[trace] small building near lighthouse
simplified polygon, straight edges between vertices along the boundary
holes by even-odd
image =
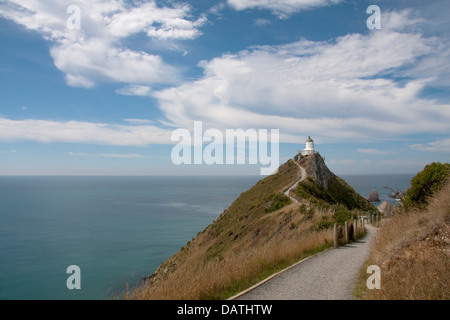
[[[312,154],[316,153],[315,152],[314,147],[314,143],[310,136],[307,137],[305,148],[301,151],[301,155],[304,156]]]

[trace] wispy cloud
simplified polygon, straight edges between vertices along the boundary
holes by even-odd
[[[259,18],[254,20],[254,24],[258,26],[263,26],[271,24],[271,21],[267,19]]]
[[[225,2],[219,2],[219,3],[214,5],[214,6],[209,9],[209,13],[219,16],[220,16],[222,11],[226,6]]]
[[[155,121],[147,119],[124,119],[122,120],[130,124],[140,124],[138,125],[147,124],[155,124]]]
[[[69,152],[69,155],[73,156],[86,157],[101,157],[120,158],[138,159],[142,159],[147,157],[137,154],[118,154],[114,153],[104,154],[93,154],[85,153]]]
[[[129,85],[125,87],[116,90],[115,92],[122,95],[141,96],[150,96],[151,94],[151,89],[149,86],[139,85],[133,84],[135,85]]]
[[[123,154],[111,153],[109,154],[99,154],[99,156],[104,157],[121,158],[141,159],[146,158],[147,157],[137,154]]]
[[[84,153],[74,152],[69,152],[68,154],[72,156],[85,157],[90,157],[95,155],[92,154]]]
[[[333,159],[327,159],[327,163],[333,165],[351,165],[355,164],[356,161],[353,159],[337,159],[331,158]]]
[[[357,152],[361,153],[377,155],[383,155],[392,154],[393,152],[391,151],[375,149],[365,149],[359,148],[358,147]]]
[[[6,150],[0,150],[0,154],[12,154],[19,153],[19,151],[15,150],[10,150],[4,151]]]
[[[444,140],[439,140],[425,144],[413,144],[409,146],[410,148],[421,151],[443,152],[450,152],[450,139],[442,139]]]
[[[33,141],[47,143],[55,142],[78,143],[121,146],[143,146],[153,144],[171,144],[171,130],[162,129],[150,124],[142,124],[126,125],[99,123],[92,122],[70,121],[61,122],[49,120],[37,120],[33,119],[19,120],[12,120],[4,118],[0,118],[0,141],[10,142],[11,141]]]
[[[394,159],[392,160],[384,160],[380,162],[382,164],[388,166],[407,167],[414,167],[414,166],[419,168],[425,166],[427,163],[427,161],[421,160],[408,160],[398,159]]]
[[[237,10],[242,10],[255,8],[262,9],[266,9],[271,11],[282,18],[284,18],[296,12],[303,10],[332,5],[342,2],[342,0],[228,0],[228,4],[232,7]]]

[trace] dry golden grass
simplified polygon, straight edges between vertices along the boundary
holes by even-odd
[[[298,166],[290,159],[276,173],[261,180],[253,187],[240,195],[216,220],[158,268],[150,279],[126,292],[121,298],[126,299],[176,300],[195,299],[226,299],[290,265],[333,244],[332,229],[316,228],[326,215],[331,222],[334,211],[331,205],[325,206],[312,205],[309,200],[301,199],[302,204],[291,203],[273,212],[266,211],[271,195],[281,194],[300,178],[301,174]],[[357,193],[348,191],[349,196],[356,197]]]
[[[409,300],[442,299],[450,299],[450,251],[449,247],[450,241],[450,183],[447,183],[443,189],[432,199],[426,210],[403,212],[384,222],[377,234],[367,265],[379,265],[381,270],[381,289],[377,290],[364,289],[360,297],[366,299],[385,299],[392,300],[405,299]],[[362,270],[360,287],[365,287],[366,274]]]
[[[323,230],[319,232],[313,232],[309,231],[310,223],[302,223],[302,227],[292,231],[290,236],[283,236],[284,232],[273,238],[265,244],[254,244],[249,237],[238,246],[227,251],[223,258],[218,258],[206,262],[204,258],[205,252],[199,247],[189,252],[190,261],[179,266],[172,272],[168,272],[162,279],[152,283],[145,283],[137,288],[129,291],[124,295],[124,299],[150,299],[154,300],[161,299],[165,300],[178,299],[225,299],[249,287],[257,282],[307,256],[323,249],[332,243],[332,230]],[[290,223],[288,228],[293,227]]]

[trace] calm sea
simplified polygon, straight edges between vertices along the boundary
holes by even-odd
[[[207,226],[243,192],[255,184],[262,176],[216,177],[0,177],[0,299],[102,299],[124,289],[127,282],[132,287],[142,278],[152,273],[155,269]],[[408,187],[412,175],[370,176],[341,176],[366,198],[373,188],[379,192],[381,200],[395,201],[389,198],[390,191],[382,186],[396,187],[402,190]],[[81,270],[81,290],[69,290],[65,284],[69,275],[65,272],[69,265],[78,265]]]

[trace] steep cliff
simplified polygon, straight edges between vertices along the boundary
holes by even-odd
[[[298,187],[294,190],[294,194],[300,199],[307,199],[314,203],[321,203],[325,202],[332,205],[343,205],[349,210],[356,210],[376,212],[376,207],[366,199],[360,195],[347,183],[329,170],[319,152],[308,156],[296,156],[296,159],[301,166],[303,166],[308,174],[308,178],[301,182]]]

